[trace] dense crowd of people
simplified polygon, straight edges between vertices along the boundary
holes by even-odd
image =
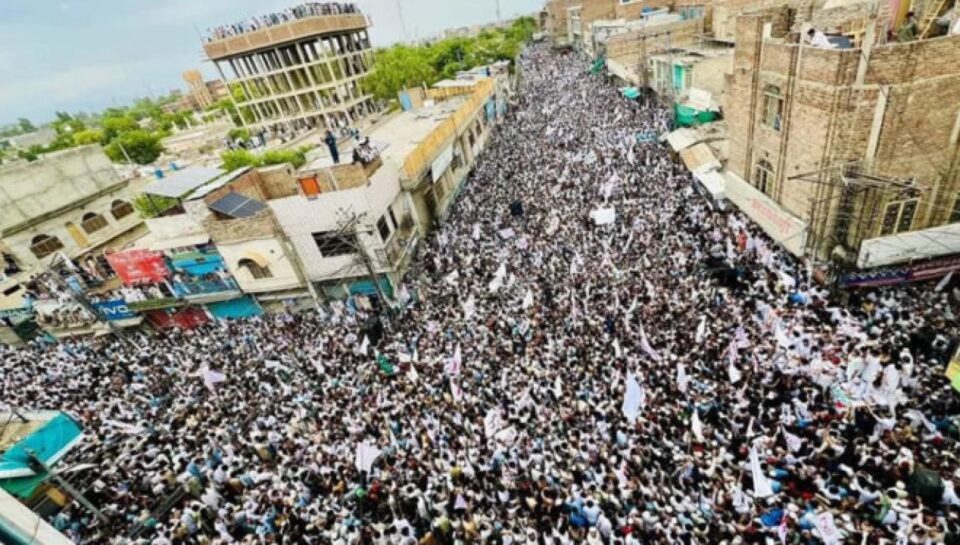
[[[218,40],[284,24],[304,18],[320,16],[360,13],[355,3],[335,2],[307,2],[278,12],[252,17],[246,20],[231,24],[208,29],[206,36],[208,42]]]
[[[376,305],[347,301],[301,315],[278,314],[135,339],[135,346],[102,339],[2,350],[3,402],[25,409],[64,409],[82,420],[87,438],[64,462],[97,465],[88,495],[110,522],[106,524],[73,503],[52,522],[79,543],[235,543],[589,545],[684,544],[958,544],[960,513],[957,431],[960,396],[942,376],[957,329],[958,291],[948,283],[849,293],[841,301],[813,282],[806,267],[784,252],[736,210],[718,210],[695,192],[691,178],[656,142],[637,142],[636,132],[667,132],[671,113],[661,106],[627,101],[599,76],[587,75],[585,60],[535,47],[519,59],[523,77],[517,106],[497,129],[451,214],[425,242],[398,298],[403,314],[373,328]]]

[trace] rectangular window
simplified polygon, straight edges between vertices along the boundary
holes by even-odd
[[[393,229],[398,229],[398,225],[392,206],[388,208],[388,213]]]
[[[353,254],[355,251],[352,243],[349,238],[336,232],[323,232],[321,233],[313,233],[313,237],[318,249],[323,257],[333,257]]]
[[[912,199],[906,201],[892,202],[887,205],[885,209],[880,231],[880,235],[883,236],[910,231],[919,203],[919,199]]]
[[[379,219],[377,223],[377,227],[380,237],[383,242],[387,242],[391,233],[386,214]]]
[[[779,131],[781,127],[784,100],[778,87],[768,85],[764,91],[763,114],[763,123],[767,126],[775,130]]]
[[[303,178],[298,181],[304,196],[310,199],[314,198],[321,193],[320,187],[316,177],[310,177],[308,178]]]

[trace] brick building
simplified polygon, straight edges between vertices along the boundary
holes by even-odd
[[[873,262],[860,254],[863,248],[905,232],[931,228],[960,220],[960,184],[958,180],[960,113],[960,36],[948,36],[906,43],[884,43],[887,13],[876,13],[863,26],[856,47],[827,49],[798,44],[802,26],[795,12],[786,8],[773,8],[736,18],[734,71],[726,78],[725,116],[729,124],[728,192],[736,203],[791,250],[825,258],[832,256],[869,265],[892,263],[900,256],[914,255],[906,246],[891,252],[886,263]],[[842,29],[820,28],[827,33]]]

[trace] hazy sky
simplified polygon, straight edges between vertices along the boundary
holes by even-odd
[[[24,116],[41,123],[50,120],[55,110],[78,111],[96,111],[115,104],[124,104],[136,97],[161,94],[185,86],[181,79],[182,70],[199,68],[212,77],[216,71],[204,59],[197,31],[295,5],[299,0],[0,0],[0,125]],[[495,0],[400,0],[409,37],[428,37],[446,28],[495,21]],[[397,7],[398,0],[359,0],[360,8],[372,17],[371,37],[375,45],[388,45],[404,38]],[[506,17],[539,10],[544,0],[500,0],[502,13]]]

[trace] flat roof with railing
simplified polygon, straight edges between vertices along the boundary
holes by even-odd
[[[358,13],[310,16],[234,35],[211,39],[203,44],[204,51],[209,59],[214,60],[224,59],[265,48],[271,48],[281,44],[293,42],[314,36],[334,34],[365,29],[370,25],[364,13]]]

